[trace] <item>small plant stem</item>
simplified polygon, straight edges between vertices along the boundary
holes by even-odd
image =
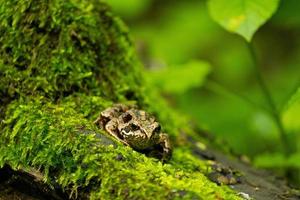
[[[251,57],[253,61],[254,69],[257,80],[261,90],[268,104],[271,116],[272,116],[277,126],[280,136],[285,153],[287,156],[289,153],[289,147],[287,135],[282,122],[279,111],[276,106],[271,94],[269,90],[261,73],[258,60],[253,47],[251,43],[247,43]]]
[[[205,87],[209,90],[217,94],[222,95],[225,97],[238,99],[251,105],[259,108],[260,109],[267,111],[265,112],[270,112],[270,109],[267,107],[263,105],[261,105],[244,96],[233,90],[214,80],[210,80],[212,79],[206,81]]]

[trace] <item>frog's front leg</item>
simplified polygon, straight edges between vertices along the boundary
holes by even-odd
[[[162,148],[163,152],[162,153],[162,160],[165,160],[166,161],[170,159],[172,154],[172,150],[171,143],[167,134],[163,133],[162,133],[160,134],[159,135],[159,144]]]

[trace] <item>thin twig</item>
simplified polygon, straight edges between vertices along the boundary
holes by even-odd
[[[267,107],[263,105],[261,105],[245,96],[223,85],[214,80],[210,80],[212,79],[206,81],[205,87],[209,90],[217,94],[224,95],[222,96],[239,99],[253,106],[266,111],[266,112],[270,112],[270,109]]]
[[[280,113],[276,106],[276,105],[269,90],[261,73],[258,60],[253,47],[251,43],[247,43],[247,46],[249,50],[251,57],[253,61],[256,77],[261,90],[263,94],[264,95],[270,109],[270,113],[274,120],[277,126],[279,131],[280,137],[281,138],[285,153],[287,156],[289,153],[289,148],[287,135],[282,122]]]

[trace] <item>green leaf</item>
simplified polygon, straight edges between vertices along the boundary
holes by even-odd
[[[260,26],[264,24],[275,12],[279,4],[280,0],[229,0],[231,1],[223,0],[208,0],[208,7],[211,15],[213,19],[226,29],[231,32],[237,33],[243,37],[249,42],[250,42],[254,34]]]
[[[259,167],[268,168],[290,168],[288,167],[299,168],[300,170],[300,161],[299,163],[300,156],[300,152],[297,152],[287,157],[283,156],[285,155],[281,153],[276,153],[262,154],[256,157],[254,161],[255,166]]]
[[[151,71],[147,73],[148,80],[150,84],[154,85],[162,91],[164,92],[176,94],[181,94],[191,88],[201,86],[205,80],[206,77],[209,73],[211,68],[209,64],[205,62],[193,60],[183,65],[166,68],[161,70]]]
[[[293,94],[293,96],[288,103],[284,112],[283,111],[282,119],[285,126],[287,130],[292,131],[300,131],[300,87],[294,96]]]
[[[285,157],[282,153],[268,153],[270,154],[265,153],[267,154],[262,154],[255,157],[254,164],[255,166],[260,167],[269,168],[282,167],[286,167],[287,163],[287,159]]]

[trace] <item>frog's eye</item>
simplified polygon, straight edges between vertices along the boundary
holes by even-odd
[[[130,127],[132,131],[136,131],[139,130],[139,126],[138,126],[135,124],[130,124]]]
[[[132,117],[129,113],[125,113],[123,117],[122,118],[122,119],[124,123],[128,123],[132,118]]]
[[[131,131],[131,127],[128,126],[126,127],[122,130],[122,132],[129,133]]]
[[[161,126],[159,125],[152,131],[155,133],[159,133],[161,130]]]

